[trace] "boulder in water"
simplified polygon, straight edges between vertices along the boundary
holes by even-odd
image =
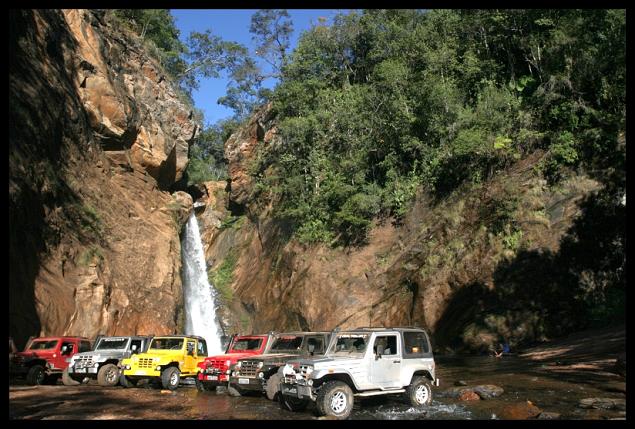
[[[536,417],[542,413],[542,410],[529,401],[506,405],[501,411],[499,417],[506,420],[524,420]]]
[[[471,389],[479,395],[481,399],[490,399],[494,397],[500,396],[505,390],[500,387],[495,385],[478,385]]]

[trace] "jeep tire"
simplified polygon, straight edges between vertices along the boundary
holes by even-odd
[[[62,379],[63,385],[68,386],[73,386],[81,384],[80,382],[74,379],[69,375],[69,371],[67,366],[67,368],[65,368],[62,374]]]
[[[290,411],[302,411],[306,409],[309,403],[309,399],[301,399],[296,397],[279,394],[279,402],[282,409]]]
[[[118,384],[120,376],[119,375],[119,369],[115,364],[109,363],[102,366],[99,370],[97,376],[98,384],[102,386],[115,386]]]
[[[46,377],[45,370],[43,366],[39,365],[33,365],[28,371],[26,376],[26,380],[28,384],[33,385],[39,385],[43,384]]]
[[[332,416],[341,419],[347,419],[353,408],[353,394],[352,389],[345,383],[334,379],[323,384],[317,395],[316,402],[316,409],[320,415]]]
[[[175,390],[178,388],[180,380],[180,370],[176,367],[172,366],[167,368],[162,372],[161,377],[161,383],[163,388],[169,390]]]
[[[122,371],[119,379],[119,383],[125,388],[135,387],[137,385],[138,381],[139,380],[128,378],[130,377],[125,376]]]
[[[279,393],[279,385],[281,377],[280,373],[275,373],[267,380],[265,392],[268,399],[274,401]]]
[[[211,385],[202,381],[197,378],[196,380],[196,384],[197,390],[201,392],[208,391],[215,391],[217,386],[215,385]]]
[[[230,384],[228,384],[228,394],[231,396],[235,397],[239,397],[243,395],[243,391],[241,389]]]
[[[405,393],[412,406],[420,408],[430,405],[432,401],[432,391],[430,381],[426,377],[420,376],[414,376],[410,384],[407,388]]]

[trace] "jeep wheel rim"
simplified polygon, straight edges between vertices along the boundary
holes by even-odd
[[[177,385],[178,381],[178,375],[175,371],[170,377],[170,385],[174,386]]]
[[[345,393],[341,391],[338,391],[332,396],[331,401],[331,408],[335,413],[339,414],[345,411],[347,404],[347,399]]]
[[[44,371],[38,371],[36,378],[36,383],[38,384],[42,384],[44,380],[45,376],[45,375]]]
[[[415,397],[418,403],[421,404],[425,404],[429,398],[429,392],[426,386],[425,385],[421,385],[419,386],[418,386],[415,392]]]
[[[106,373],[106,381],[110,383],[113,383],[117,381],[118,379],[118,373],[116,370],[112,369]]]

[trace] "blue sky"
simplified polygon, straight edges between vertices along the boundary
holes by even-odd
[[[257,10],[253,9],[245,9],[231,10],[227,9],[197,10],[173,9],[170,11],[175,18],[176,27],[180,30],[180,37],[184,42],[191,31],[203,32],[208,29],[225,40],[239,42],[246,46],[253,52],[255,46],[251,39],[250,27],[251,17]],[[200,89],[193,93],[195,105],[204,112],[206,123],[211,124],[222,118],[232,116],[231,110],[217,104],[217,99],[225,94],[227,79],[222,77],[217,79],[203,79],[200,83]],[[329,23],[336,14],[342,12],[341,10],[296,9],[288,9],[293,23],[294,31],[291,38],[291,50],[295,47],[301,32],[308,29],[321,17],[327,18]]]

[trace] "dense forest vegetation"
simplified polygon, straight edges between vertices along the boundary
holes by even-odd
[[[586,208],[592,215],[577,225],[578,237],[563,243],[562,259],[553,259],[553,284],[575,285],[587,307],[608,314],[622,308],[625,279],[624,234],[625,230],[626,18],[625,10],[531,10],[369,10],[338,15],[331,24],[321,22],[302,34],[297,47],[290,53],[289,36],[293,29],[286,11],[260,11],[253,17],[251,31],[259,48],[252,54],[247,48],[208,33],[192,33],[185,44],[178,40],[178,32],[168,11],[117,11],[119,19],[133,21],[137,32],[154,41],[167,70],[186,93],[197,87],[197,79],[225,74],[231,78],[227,95],[218,101],[235,110],[236,116],[207,127],[191,150],[190,182],[225,178],[221,146],[234,129],[264,102],[271,101],[278,126],[278,142],[261,152],[250,171],[257,181],[258,198],[274,202],[275,216],[291,225],[296,239],[303,243],[325,243],[333,246],[363,244],[374,222],[390,219],[397,222],[407,213],[419,191],[439,202],[454,192],[479,186],[536,150],[545,154],[534,168],[553,187],[571,174],[586,173],[604,186]],[[512,238],[523,232],[511,216],[514,200],[510,197],[497,208],[498,221],[490,224]],[[602,247],[602,257],[580,256],[573,251],[581,242]],[[580,273],[590,269],[596,275],[591,292],[581,292]],[[262,88],[262,81],[271,76],[279,80],[273,92]],[[267,74],[256,65],[257,55],[271,65]],[[568,272],[557,271],[562,264],[572,265]]]

